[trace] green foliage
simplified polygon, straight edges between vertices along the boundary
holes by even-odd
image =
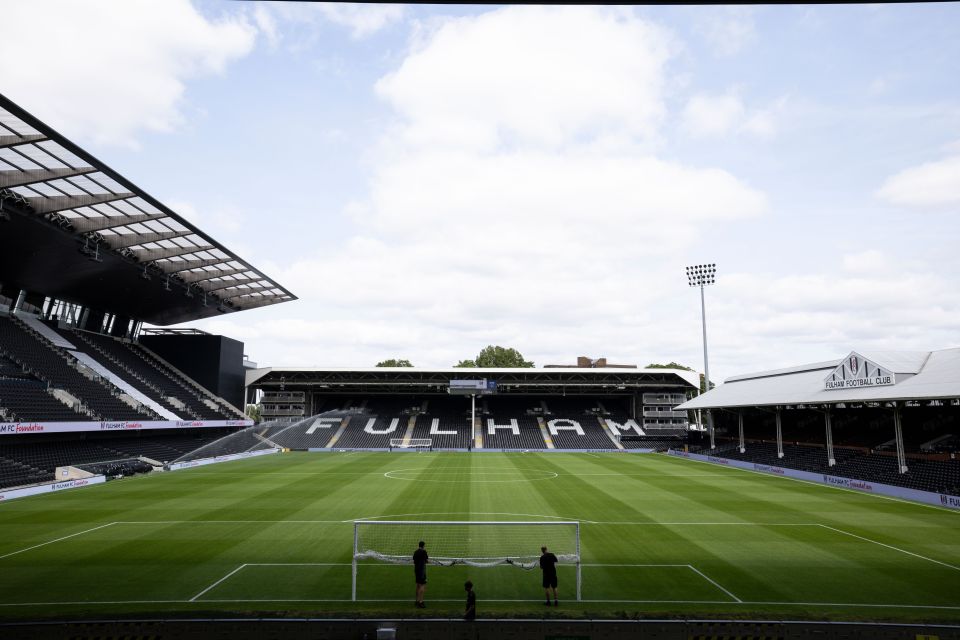
[[[257,404],[247,404],[245,408],[245,412],[247,417],[255,422],[260,422],[262,415],[262,409],[261,405]]]
[[[507,368],[530,368],[534,367],[533,361],[526,361],[520,352],[513,348],[507,348],[500,346],[489,345],[482,350],[474,360],[461,360],[455,367]]]
[[[391,358],[382,361],[376,364],[376,367],[413,367],[413,364],[409,360],[405,359],[398,359]]]
[[[675,362],[671,362],[667,364],[662,364],[654,363],[648,364],[646,368],[659,369],[676,369],[690,371],[695,371],[693,368],[682,365]],[[699,376],[699,387],[700,393],[705,393],[706,390],[704,376],[701,372]],[[717,385],[711,380],[710,388],[712,389]]]
[[[646,368],[659,369],[676,369],[689,371],[693,371],[695,370],[684,365],[679,364],[675,362],[671,362],[667,364],[662,364],[654,363],[648,364]]]

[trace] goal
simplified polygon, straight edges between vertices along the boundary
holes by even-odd
[[[396,448],[400,448],[404,449],[408,448],[413,449],[432,449],[432,439],[428,438],[412,438],[407,442],[402,438],[397,438],[393,439],[390,439],[390,449]]]
[[[545,546],[556,555],[561,565],[574,565],[576,569],[576,599],[581,600],[580,523],[575,521],[390,521],[354,520],[354,540],[352,570],[352,599],[357,600],[358,562],[365,561],[412,565],[412,555],[420,540],[425,541],[431,565],[448,566],[463,564],[475,567],[488,567],[508,565],[527,570],[539,567],[540,547]]]

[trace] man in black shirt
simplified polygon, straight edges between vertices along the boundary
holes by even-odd
[[[547,547],[542,545],[541,549],[542,553],[540,557],[539,562],[543,575],[543,579],[542,583],[545,590],[546,601],[544,606],[550,606],[550,594],[551,588],[553,593],[553,605],[558,607],[557,596],[557,587],[558,581],[556,567],[559,559],[552,553],[548,552]]]
[[[469,580],[465,582],[465,589],[467,593],[466,608],[464,618],[467,621],[471,621],[475,620],[476,612],[476,594],[472,589],[474,584]]]
[[[418,549],[413,553],[413,560],[415,573],[416,591],[416,595],[415,606],[419,608],[425,608],[424,597],[424,593],[427,582],[426,573],[426,565],[428,561],[428,555],[425,549],[425,541],[420,541],[418,545]]]

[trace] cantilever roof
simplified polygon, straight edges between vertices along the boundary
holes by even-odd
[[[699,373],[687,370],[660,368],[580,368],[576,367],[526,368],[456,368],[384,367],[359,368],[312,367],[266,367],[247,371],[246,385],[252,385],[262,380],[288,376],[288,383],[295,379],[315,379],[326,375],[340,377],[348,376],[411,377],[428,378],[432,376],[468,379],[491,378],[500,380],[534,376],[540,378],[557,380],[574,377],[591,378],[618,378],[624,380],[632,380],[671,375],[691,388],[699,388]]]
[[[895,374],[896,383],[886,386],[870,386],[854,388],[825,389],[824,381],[844,360],[837,360],[732,377],[711,391],[683,404],[678,408],[689,409],[800,405],[815,405],[843,403],[960,399],[960,347],[928,352],[908,352],[892,351],[855,353]]]
[[[178,286],[224,312],[255,308],[296,299],[294,295],[160,202],[11,101],[0,93],[0,196],[17,200],[34,214],[56,224],[75,235],[82,251],[94,259],[104,252],[114,252],[143,270],[144,277],[157,276],[165,280],[165,287]]]

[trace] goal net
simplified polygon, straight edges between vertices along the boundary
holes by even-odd
[[[576,565],[577,600],[580,600],[580,536],[579,521],[524,522],[510,521],[354,521],[353,573],[352,599],[356,600],[358,562],[365,561],[383,563],[412,565],[412,555],[420,540],[425,541],[430,565],[441,566],[467,565],[474,567],[490,567],[506,565],[529,570],[539,567],[540,547],[545,546],[557,557],[561,565]]]
[[[409,448],[413,449],[418,448],[423,448],[428,449],[432,448],[432,439],[428,438],[412,438],[407,442],[402,438],[397,439],[390,439],[390,448]]]

